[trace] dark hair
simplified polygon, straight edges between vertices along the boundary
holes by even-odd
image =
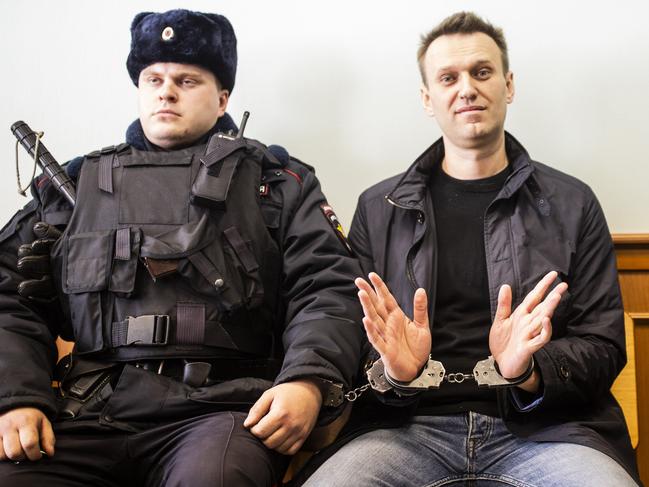
[[[429,32],[421,37],[421,41],[417,54],[417,58],[421,76],[424,83],[426,83],[426,79],[424,67],[424,57],[431,43],[437,38],[445,35],[460,34],[470,34],[480,32],[485,34],[492,38],[500,49],[504,73],[509,72],[509,61],[506,41],[502,29],[494,26],[474,13],[462,11],[454,14],[446,18]]]

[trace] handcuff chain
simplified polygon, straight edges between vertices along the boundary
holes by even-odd
[[[20,140],[16,140],[15,153],[16,169],[16,173],[18,189],[18,193],[23,196],[26,196],[26,192],[29,188],[34,178],[36,172],[40,140],[43,136],[44,132],[35,132],[36,137],[36,141],[34,149],[34,162],[33,171],[29,182],[23,189],[20,178],[19,159],[19,152],[18,148],[19,146]]]
[[[444,376],[444,380],[450,383],[455,383],[459,384],[464,382],[466,380],[476,379],[473,374],[457,372],[458,373],[449,373]]]
[[[357,400],[365,391],[369,389],[370,385],[371,384],[367,383],[363,385],[352,390],[351,390],[344,394],[344,398],[350,402],[353,402]]]

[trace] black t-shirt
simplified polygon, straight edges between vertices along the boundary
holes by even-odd
[[[437,237],[437,279],[435,313],[432,328],[432,358],[443,363],[447,373],[464,373],[471,374],[476,362],[489,356],[488,336],[491,323],[491,315],[484,240],[484,215],[487,208],[498,194],[510,172],[509,167],[494,176],[477,180],[458,180],[446,174],[439,163],[431,179],[431,189]],[[473,411],[494,416],[498,416],[495,391],[478,387],[474,380],[470,379],[460,384],[444,381],[438,389],[424,393],[419,403],[418,414],[446,414]]]

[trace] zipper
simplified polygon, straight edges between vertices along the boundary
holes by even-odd
[[[414,256],[413,257],[414,251],[420,247],[421,240],[423,240],[423,235],[409,250],[406,259],[406,276],[414,291],[420,287],[417,282],[414,272],[413,264]],[[425,220],[423,218],[423,212],[415,208],[402,205],[396,202],[388,196],[384,197],[392,206],[409,211],[418,211],[419,213],[418,218],[417,216],[418,223],[423,224]]]
[[[508,218],[507,222],[509,233],[510,240],[509,242],[510,246],[512,266],[514,274],[514,278],[515,282],[512,285],[512,293],[513,305],[517,300],[517,294],[520,288],[520,276],[519,269],[518,260],[515,255],[514,236],[510,218]]]
[[[491,268],[491,262],[489,248],[489,244],[487,222],[487,217],[488,211],[491,205],[491,203],[487,208],[483,217],[483,235],[485,250],[485,255],[487,275],[489,287],[490,301],[490,307],[492,323],[495,318],[495,314],[496,310],[493,305],[494,301],[491,290],[493,289],[493,282]]]
[[[436,300],[437,274],[437,261],[436,244],[430,249],[434,254],[431,259],[431,289],[426,289],[427,294],[430,292],[428,296],[428,313],[431,330],[434,317],[435,304]],[[406,257],[406,276],[412,287],[414,293],[420,286],[417,282],[414,272],[413,262],[415,252],[420,249],[422,241],[424,240],[426,229],[424,229],[424,232],[419,240],[412,245]],[[419,209],[402,205],[397,203],[388,196],[384,198],[394,206],[406,210],[419,212],[418,219],[418,223],[433,225],[427,230],[435,233],[434,212],[432,205],[429,209],[431,217],[429,219],[430,223],[426,222],[425,212]]]
[[[416,210],[416,208],[411,207],[403,205],[402,205],[391,199],[389,195],[386,195],[385,198],[389,203],[396,207],[407,210]]]

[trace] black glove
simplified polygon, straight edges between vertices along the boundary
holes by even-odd
[[[52,302],[58,297],[51,277],[50,252],[53,245],[62,234],[55,226],[42,222],[37,222],[32,229],[37,239],[30,244],[24,244],[19,246],[17,268],[26,279],[18,284],[18,291],[21,296],[40,302]]]

